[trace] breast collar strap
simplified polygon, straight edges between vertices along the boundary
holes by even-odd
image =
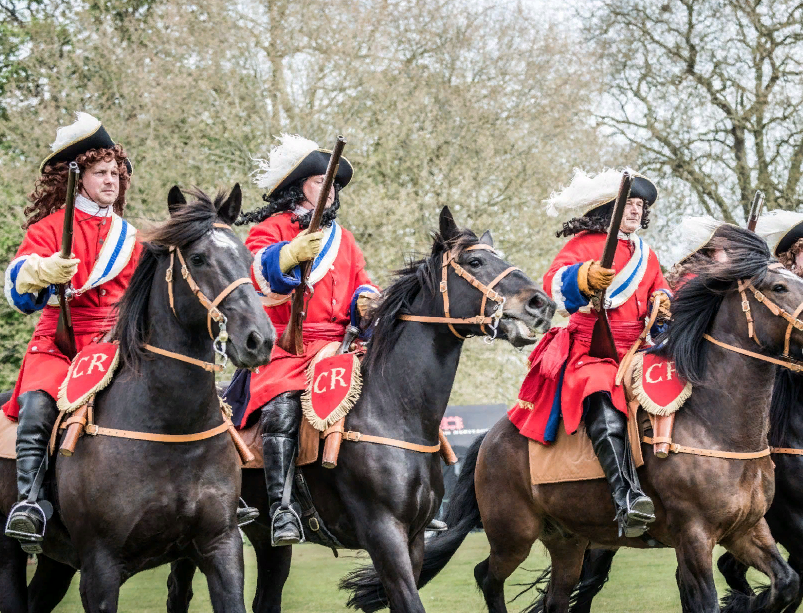
[[[442,296],[444,308],[444,317],[408,315],[398,315],[399,320],[429,323],[445,323],[456,337],[462,340],[466,338],[457,332],[452,324],[467,324],[480,325],[480,331],[487,336],[486,325],[490,325],[492,334],[491,339],[496,337],[497,328],[503,314],[503,309],[506,299],[493,289],[501,280],[511,273],[521,269],[511,266],[502,272],[486,286],[469,273],[456,262],[457,258],[462,251],[481,250],[495,251],[492,247],[484,244],[476,244],[468,247],[459,252],[451,250],[443,254],[441,281],[439,287]],[[448,266],[453,268],[456,274],[465,280],[483,294],[479,314],[473,317],[465,318],[455,318],[450,316],[450,305],[448,293]],[[484,316],[486,304],[489,299],[497,303],[495,310],[491,316]]]

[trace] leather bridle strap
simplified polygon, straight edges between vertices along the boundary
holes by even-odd
[[[185,356],[181,354],[158,348],[149,344],[144,344],[143,347],[152,352],[167,357],[198,366],[209,372],[219,372],[223,370],[224,366]]]
[[[749,288],[758,302],[765,305],[770,310],[774,316],[783,318],[788,324],[785,335],[783,358],[789,358],[789,349],[792,330],[795,329],[803,331],[803,322],[798,317],[803,311],[803,303],[800,304],[792,314],[789,313],[774,303],[761,292],[754,287],[751,281],[740,281],[738,283],[738,287],[742,300],[742,309],[745,314],[748,324],[748,336],[751,338],[761,347],[761,345],[755,333],[754,326],[749,304],[745,292]],[[773,269],[783,265],[777,263],[770,265],[769,269]]]
[[[770,447],[757,452],[732,452],[689,447],[681,445],[675,443],[671,443],[669,447],[671,453],[688,454],[715,458],[739,460],[749,460],[762,458],[770,455],[771,451]],[[643,436],[642,439],[643,443],[651,444],[659,442],[672,442],[670,440],[664,441],[657,440],[653,437]]]
[[[777,454],[796,455],[803,456],[803,449],[788,448],[774,447],[770,447],[770,449],[773,454]]]
[[[803,372],[803,364],[792,361],[782,360],[766,356],[724,343],[714,338],[708,334],[704,334],[703,337],[710,342],[721,347],[734,352],[750,357],[786,368],[796,373]]]

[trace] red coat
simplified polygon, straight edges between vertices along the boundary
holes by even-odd
[[[571,315],[567,328],[552,328],[536,347],[530,357],[530,368],[519,393],[519,400],[507,415],[525,436],[546,443],[554,441],[561,417],[567,434],[576,431],[582,416],[583,400],[592,393],[602,391],[610,393],[614,405],[626,415],[627,409],[623,388],[614,384],[618,366],[613,360],[593,358],[588,355],[593,325],[596,319],[586,298],[579,290],[577,283],[578,269],[583,262],[601,257],[606,237],[604,233],[582,232],[568,241],[553,262],[544,278],[544,289],[557,302],[559,311]],[[651,294],[659,290],[669,293],[655,253],[635,235],[631,235],[632,241],[620,236],[613,266],[618,275],[606,294],[612,302],[607,312],[620,358],[638,337],[649,313]]]
[[[97,216],[88,211],[92,202],[84,200],[87,204],[75,210],[73,253],[81,260],[71,286],[79,292],[70,302],[77,349],[101,337],[113,327],[115,322],[114,304],[119,301],[128,285],[139,258],[142,246],[136,239],[136,229],[117,215]],[[5,295],[12,308],[27,315],[41,310],[41,316],[25,354],[12,399],[3,406],[3,411],[9,419],[17,420],[19,412],[17,396],[28,391],[43,390],[55,398],[71,361],[56,348],[54,341],[59,312],[56,285],[45,288],[37,294],[16,292],[16,279],[20,268],[27,257],[32,254],[47,257],[60,250],[64,213],[62,208],[31,226],[5,274]]]
[[[314,293],[308,304],[306,320],[303,325],[304,355],[293,356],[274,345],[270,363],[251,376],[250,399],[241,426],[245,424],[250,414],[281,393],[306,389],[306,371],[308,364],[321,349],[332,341],[342,341],[347,324],[357,322],[356,300],[359,293],[380,291],[371,282],[365,270],[365,260],[352,234],[335,223],[326,230],[321,251],[316,258],[310,280],[314,285]],[[252,266],[252,278],[260,293],[266,297],[264,301],[274,304],[286,297],[286,301],[275,306],[266,306],[265,310],[280,337],[290,319],[291,303],[289,299],[291,292],[301,283],[299,266],[284,275],[279,268],[279,250],[301,232],[298,224],[291,222],[292,212],[283,212],[267,219],[252,228],[245,245],[256,255]]]

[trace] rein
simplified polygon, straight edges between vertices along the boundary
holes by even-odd
[[[423,316],[404,314],[398,316],[399,320],[429,323],[445,323],[453,334],[463,341],[466,337],[457,332],[452,324],[467,324],[480,325],[480,330],[486,337],[486,341],[490,343],[496,338],[498,326],[503,314],[503,310],[506,298],[498,294],[493,288],[504,278],[511,273],[521,269],[511,266],[502,272],[486,286],[457,263],[457,254],[450,250],[444,254],[443,258],[441,280],[439,287],[443,302],[444,310],[444,317],[430,316]],[[473,317],[463,318],[455,318],[450,316],[447,278],[449,265],[453,268],[456,274],[482,293],[482,300],[479,314]],[[467,247],[462,251],[481,250],[496,251],[491,247],[484,244],[478,244]],[[486,303],[489,299],[497,303],[492,315],[484,316]],[[492,333],[489,337],[485,328],[486,324],[490,326]]]

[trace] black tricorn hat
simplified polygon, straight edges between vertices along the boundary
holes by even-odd
[[[641,198],[644,202],[644,207],[649,207],[656,201],[658,193],[655,185],[648,179],[640,175],[634,175],[630,191],[629,198]],[[614,198],[605,203],[591,208],[586,214],[601,206],[613,205],[616,199]]]
[[[756,233],[765,240],[776,257],[789,250],[799,239],[803,238],[803,212],[776,209],[761,216],[756,224]]]
[[[315,142],[297,135],[283,134],[279,139],[281,143],[272,149],[267,160],[263,159],[256,160],[260,167],[260,171],[253,180],[256,185],[265,189],[265,197],[302,179],[313,176],[326,174],[332,151],[320,148]],[[347,159],[341,156],[337,172],[335,176],[335,181],[344,187],[349,183],[353,175],[353,167]]]
[[[44,159],[40,166],[40,173],[44,171],[46,166],[60,162],[69,162],[75,160],[78,155],[94,149],[112,149],[115,144],[99,120],[87,113],[77,112],[75,122],[69,126],[58,128],[56,139],[51,146],[52,153]],[[126,158],[125,162],[129,175],[133,175],[133,167],[130,161]]]

